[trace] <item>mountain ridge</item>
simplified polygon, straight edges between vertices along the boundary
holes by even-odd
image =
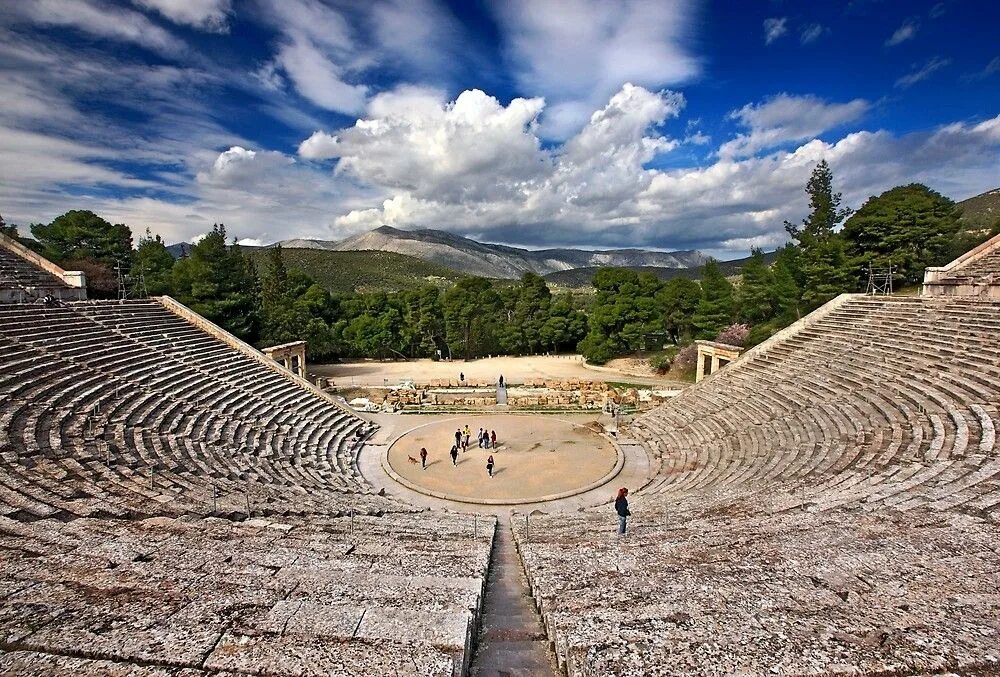
[[[279,242],[283,247],[316,248],[338,251],[389,251],[414,257],[468,274],[505,279],[518,278],[526,272],[533,272],[540,275],[558,271],[591,266],[629,266],[646,265],[675,268],[695,267],[703,264],[708,258],[696,250],[664,252],[634,248],[591,250],[568,248],[556,248],[532,250],[500,244],[484,243],[466,237],[435,229],[404,230],[384,225],[369,231],[338,241],[330,241],[299,239]]]
[[[696,250],[666,252],[637,248],[590,250],[570,248],[554,248],[534,250],[506,245],[482,242],[446,231],[426,228],[406,230],[385,225],[341,240],[324,240],[309,238],[286,239],[270,245],[280,244],[284,249],[310,249],[342,252],[357,251],[391,252],[413,257],[433,265],[444,266],[460,273],[500,279],[517,279],[527,272],[545,275],[554,272],[593,267],[627,267],[694,268],[703,265],[708,257]],[[176,259],[192,246],[186,242],[167,246]]]

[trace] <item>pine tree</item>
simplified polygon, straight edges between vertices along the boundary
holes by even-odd
[[[595,275],[593,282],[596,292],[589,314],[589,334],[580,342],[579,349],[588,361],[599,364],[613,357],[642,348],[647,334],[659,331],[661,325],[655,296],[662,286],[658,279],[650,273],[638,274],[632,270],[617,268],[601,268]]]
[[[442,303],[446,325],[448,351],[463,355],[465,359],[497,352],[496,326],[500,308],[500,299],[489,280],[475,277],[467,277],[461,279],[445,293]]]
[[[205,317],[245,340],[255,340],[259,326],[259,283],[252,263],[237,244],[227,245],[225,224],[215,224],[212,231],[191,248],[189,257],[179,261],[174,265],[171,275],[171,284],[180,301]]]
[[[751,325],[765,322],[774,317],[778,309],[778,304],[774,294],[774,276],[764,259],[763,252],[758,248],[753,248],[750,259],[742,268],[742,279],[736,297],[737,315],[743,321]]]
[[[802,292],[796,280],[798,274],[800,251],[792,245],[787,245],[778,251],[771,269],[772,275],[772,286],[771,295],[776,305],[777,315],[782,324],[788,324],[801,318],[801,300]]]
[[[265,255],[261,275],[261,307],[264,314],[272,313],[290,304],[288,284],[288,273],[284,261],[282,249],[280,243],[268,249]]]
[[[803,301],[808,308],[815,308],[839,294],[854,289],[856,276],[851,267],[844,238],[833,229],[850,214],[850,209],[840,208],[841,194],[833,192],[833,174],[826,160],[821,160],[814,169],[805,189],[810,197],[810,213],[799,226],[786,221],[785,228],[799,248],[801,253],[800,282],[803,289]]]
[[[702,295],[692,320],[692,324],[696,332],[696,338],[713,340],[721,329],[729,325],[733,319],[734,309],[734,291],[733,286],[722,273],[718,263],[714,260],[710,260],[704,265],[701,283]]]
[[[663,328],[673,344],[677,344],[691,335],[693,330],[691,321],[701,299],[702,293],[700,285],[693,280],[682,277],[677,277],[666,282],[656,296],[656,301]]]
[[[151,296],[166,294],[171,292],[170,275],[175,261],[159,235],[153,236],[147,227],[144,237],[140,239],[138,247],[133,256],[132,273],[133,278],[137,283],[141,275],[146,293]]]

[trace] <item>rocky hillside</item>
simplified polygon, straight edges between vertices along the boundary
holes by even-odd
[[[991,225],[1000,219],[1000,187],[956,203],[962,211],[962,217],[963,221],[981,225]]]
[[[324,249],[338,251],[388,251],[411,256],[464,273],[496,278],[516,278],[529,271],[542,275],[553,272],[586,267],[621,266],[652,266],[670,268],[686,268],[702,265],[707,258],[698,251],[663,252],[635,249],[590,251],[577,249],[557,249],[533,250],[479,242],[443,231],[430,229],[402,230],[387,226],[383,226],[338,242],[315,240],[288,240],[281,243],[283,247]]]

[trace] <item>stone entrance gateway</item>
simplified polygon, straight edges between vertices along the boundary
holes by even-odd
[[[263,353],[280,364],[293,373],[303,378],[306,378],[306,341],[296,341],[261,349]]]
[[[696,370],[696,382],[700,382],[704,377],[714,373],[720,368],[737,359],[743,351],[741,347],[713,341],[699,340],[696,343],[698,350]]]

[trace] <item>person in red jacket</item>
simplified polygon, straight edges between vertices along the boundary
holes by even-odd
[[[628,489],[623,486],[618,493],[614,505],[618,518],[619,523],[618,532],[619,536],[623,536],[626,532],[627,523],[627,519],[630,515],[627,498],[628,493]]]
[[[492,430],[490,435],[491,439],[491,447],[495,449],[496,449],[497,436],[495,430]]]

